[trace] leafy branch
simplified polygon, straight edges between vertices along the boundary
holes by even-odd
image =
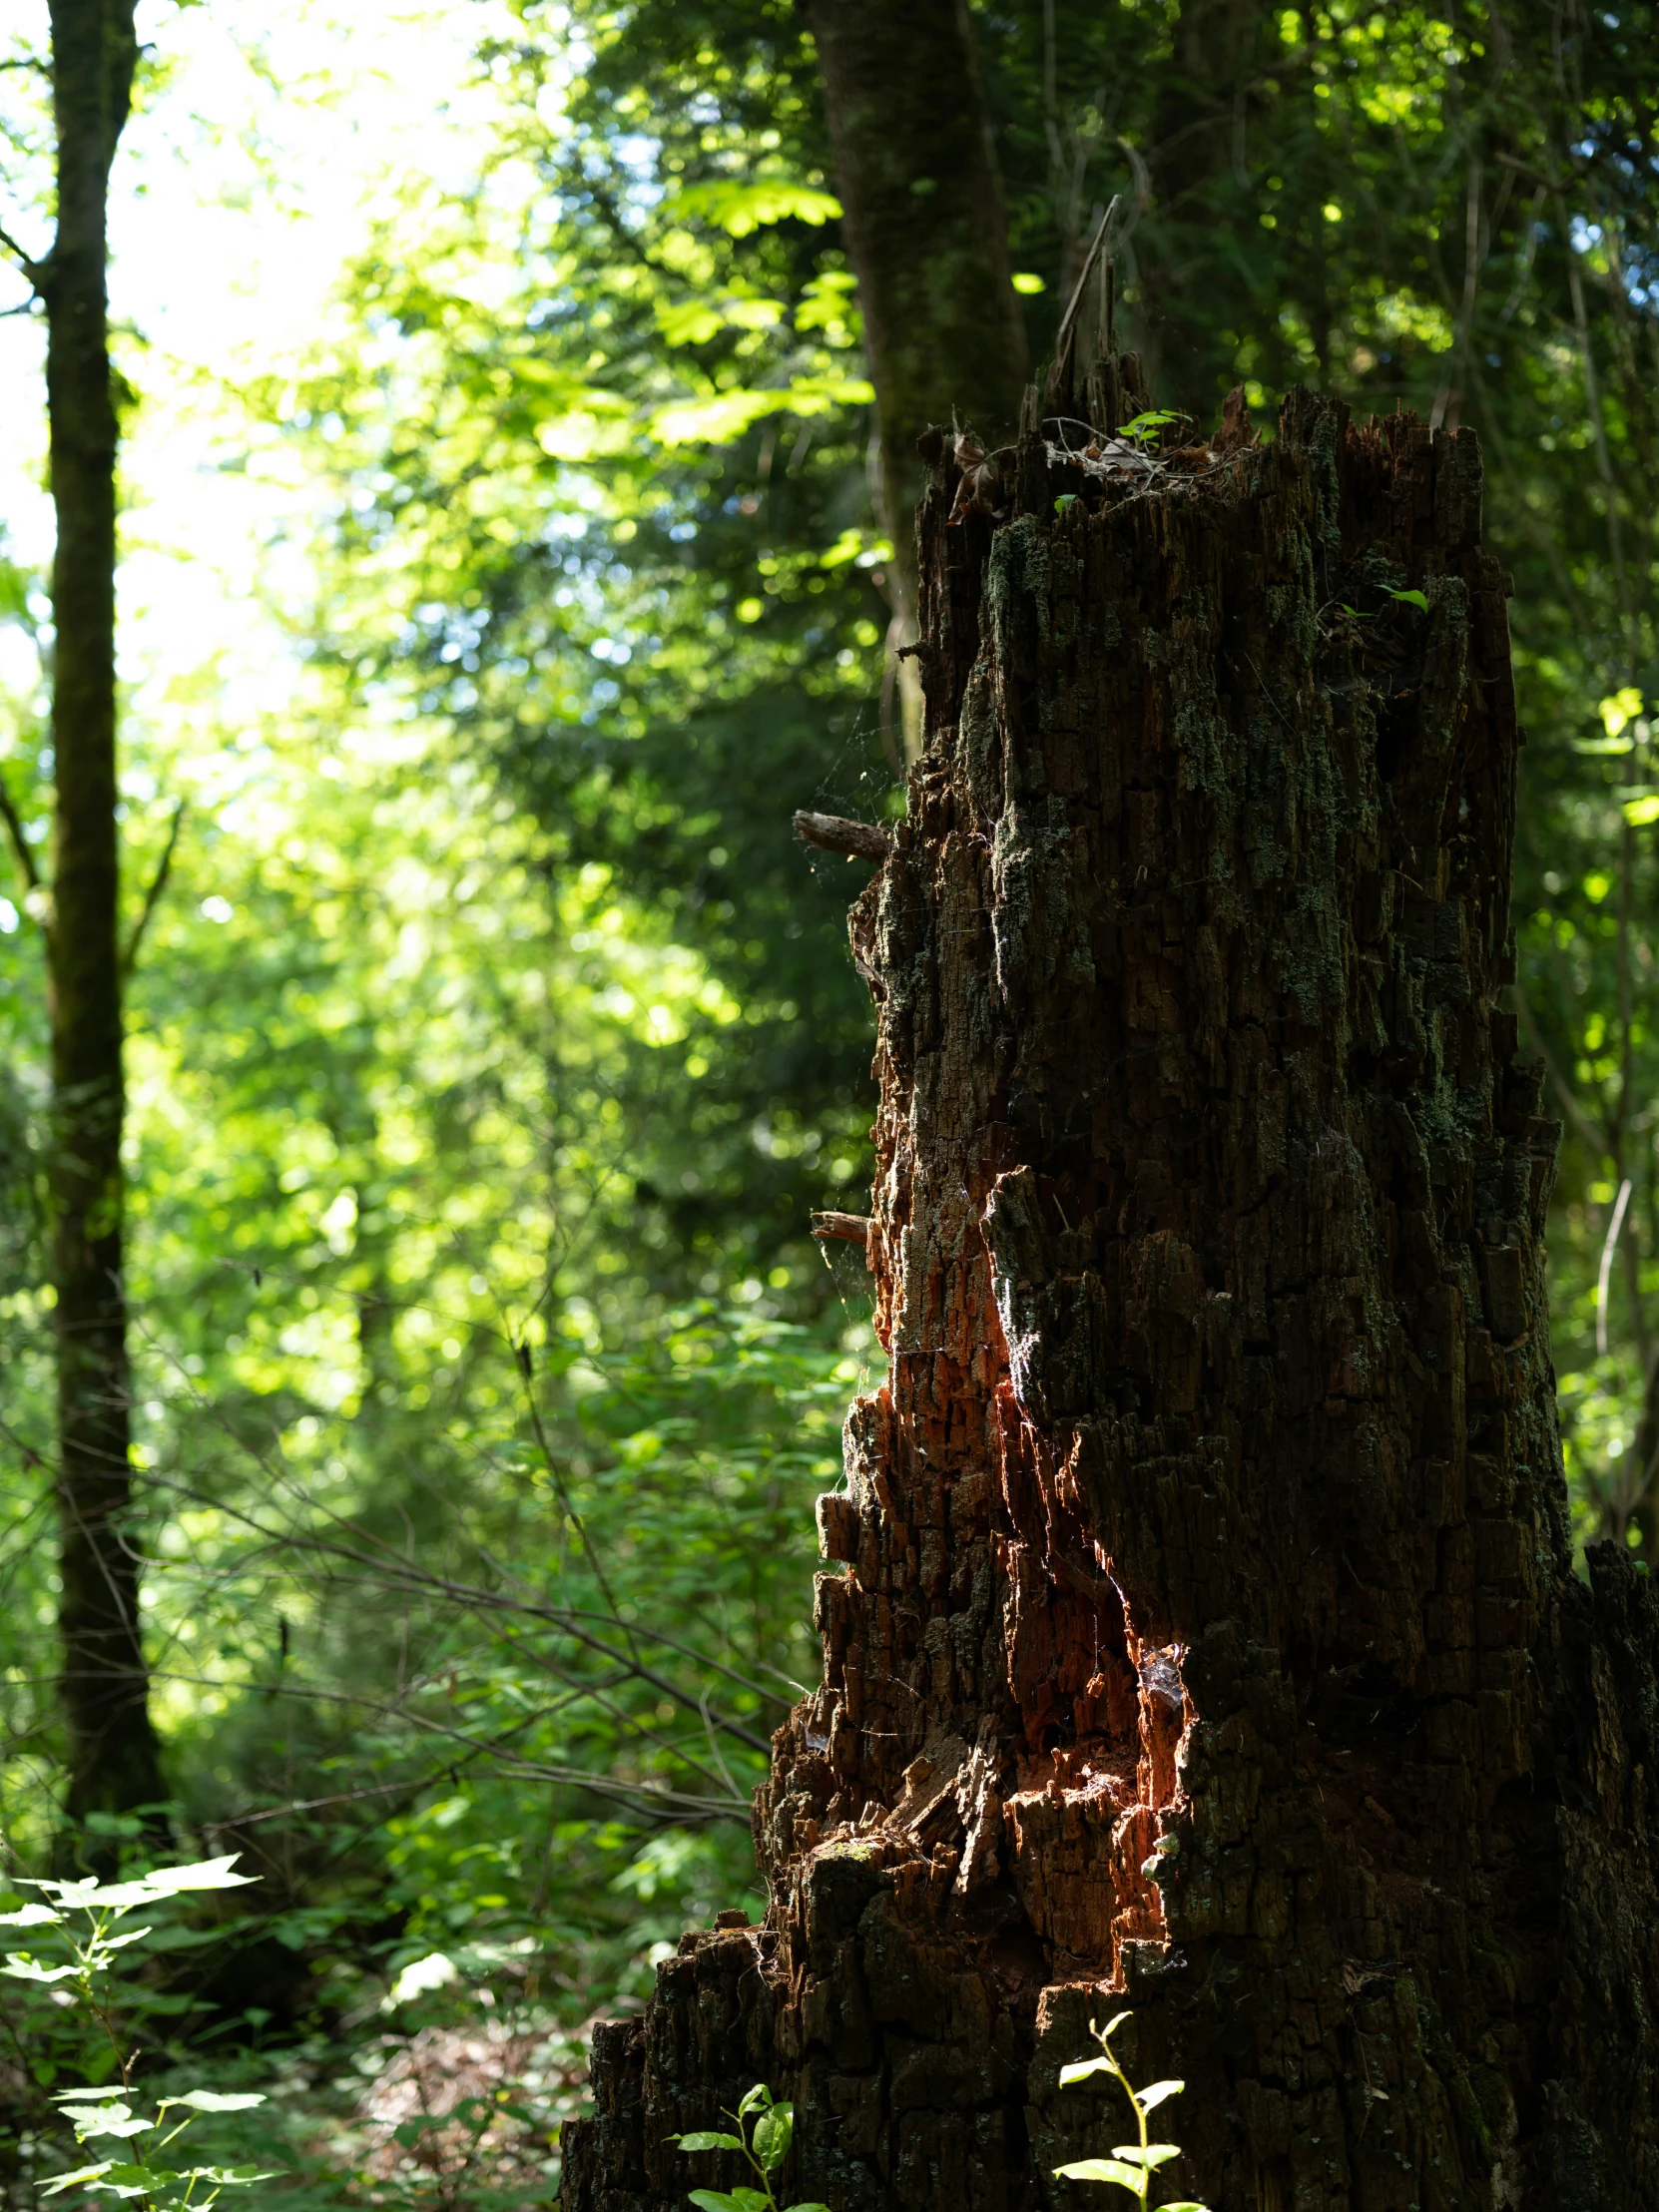
[[[223,2190],[274,2177],[257,2169],[203,2165],[175,2167],[157,2162],[154,2154],[173,2144],[201,2113],[245,2110],[266,2102],[263,2093],[221,2093],[199,2088],[160,2099],[151,2118],[135,2107],[133,2081],[134,2053],[126,2047],[108,1979],[127,1949],[151,1934],[151,1928],[119,1929],[128,1914],[168,1904],[183,1893],[238,1888],[258,1878],[236,1874],[235,1854],[216,1860],[156,1869],[131,1881],[20,1880],[19,1886],[40,1890],[46,1899],[0,1916],[0,1927],[59,1932],[71,1954],[65,1962],[47,1962],[26,1949],[9,1952],[0,1971],[12,1978],[52,1986],[93,2015],[109,2039],[118,2079],[51,2093],[82,2145],[98,2137],[127,2142],[165,2128],[143,2159],[114,2157],[54,2177],[41,2187],[44,2196],[79,2188],[139,2201],[146,2212],[208,2211]],[[183,2112],[169,2125],[167,2115]]]

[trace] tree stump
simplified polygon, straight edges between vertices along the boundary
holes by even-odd
[[[1126,2138],[1121,2093],[1057,2087],[1094,2017],[1133,2007],[1119,2043],[1133,2078],[1185,2077],[1160,2123],[1185,2154],[1154,2190],[1232,2212],[1650,2211],[1659,2201],[1659,1843],[1655,1593],[1609,1545],[1575,1579],[1549,1358],[1542,1239],[1558,1135],[1498,993],[1514,971],[1508,905],[1517,745],[1502,571],[1482,546],[1476,440],[1292,394],[1267,445],[1236,406],[1213,448],[1151,461],[1076,454],[1053,423],[965,484],[942,438],[918,519],[927,743],[888,852],[851,914],[852,951],[878,1005],[880,1099],[871,1258],[891,1381],[847,1416],[844,1491],[821,1507],[823,1684],[779,1733],[755,1828],[773,1902],[766,1926],[688,1936],[643,2018],[598,2031],[595,2116],[565,2131],[571,2212],[639,2212],[745,2176],[662,2144],[764,2079],[798,2104],[791,2188],[842,2212],[975,2212],[1104,2201],[1049,2170]]]

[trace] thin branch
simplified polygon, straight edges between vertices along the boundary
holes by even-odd
[[[36,262],[10,235],[4,228],[0,226],[0,248],[10,254],[17,263],[37,295],[44,298],[48,262]]]
[[[1515,1004],[1531,1046],[1543,1060],[1546,1075],[1567,1118],[1595,1158],[1605,1157],[1610,1149],[1605,1133],[1597,1131],[1587,1119],[1560,1074],[1548,1050],[1526,997],[1518,982],[1511,985]]]
[[[337,1559],[364,1570],[367,1586],[383,1590],[440,1595],[482,1616],[504,1612],[544,1621],[692,1712],[703,1713],[702,1700],[641,1660],[632,1626],[614,1607],[605,1617],[630,1643],[627,1653],[578,1625],[572,1609],[530,1604],[435,1573],[394,1554],[384,1561],[353,1544],[331,1541],[310,1533],[290,1533],[267,1528],[248,1510],[223,1503],[220,1510],[247,1525],[274,1547]],[[768,1741],[737,1721],[720,1715],[718,1726],[764,1756],[770,1748]],[[151,1476],[153,1486],[180,1490],[194,1499],[202,1494],[159,1474]],[[360,1541],[372,1543],[374,1539],[354,1530]],[[653,1635],[647,1641],[664,1641]]]
[[[1620,1183],[1616,1202],[1604,1243],[1598,1278],[1596,1330],[1598,1357],[1605,1358],[1608,1350],[1607,1306],[1614,1253],[1625,1218],[1633,1187],[1631,1180],[1626,1176]]]
[[[165,892],[188,804],[182,797],[176,805],[164,849],[121,957],[121,975],[124,983],[132,976],[144,936],[154,912]]]
[[[0,809],[16,858],[29,890],[36,891],[41,888],[41,881],[32,850],[25,835],[22,822],[11,796],[4,775],[0,772]]]

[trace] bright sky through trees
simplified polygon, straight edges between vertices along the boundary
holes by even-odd
[[[472,177],[489,146],[490,92],[473,90],[472,49],[489,7],[348,10],[311,1],[258,14],[145,0],[138,19],[154,68],[118,154],[112,188],[111,303],[121,367],[143,399],[128,424],[121,614],[131,756],[192,790],[210,776],[217,740],[279,706],[293,678],[290,644],[265,614],[268,601],[298,613],[316,587],[307,546],[322,494],[268,425],[264,429],[225,391],[249,377],[311,364],[342,326],[332,298],[375,219],[424,182],[452,191]],[[42,569],[51,555],[50,508],[42,487],[44,325],[17,315],[0,324],[0,505],[12,559]],[[14,695],[37,679],[34,657],[18,630],[0,631],[0,678]],[[34,0],[15,19],[11,48],[45,47],[45,6]],[[203,726],[200,683],[212,671],[221,733]]]

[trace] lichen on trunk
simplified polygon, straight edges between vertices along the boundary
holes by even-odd
[[[677,2202],[699,2172],[663,2143],[763,2077],[797,2099],[797,2191],[845,2212],[1059,2203],[1053,2166],[1109,2147],[1123,2111],[1057,2081],[1114,1991],[1135,2009],[1119,2040],[1131,2076],[1184,2076],[1175,2185],[1225,2212],[1650,2205],[1659,2200],[1659,1923],[1653,1819],[1656,1602],[1609,1546],[1574,1580],[1549,1358],[1541,1241],[1558,1136],[1504,1007],[1516,730],[1502,569],[1482,547],[1475,439],[1293,394],[1265,445],[1235,404],[1214,444],[1140,465],[1033,430],[969,502],[942,437],[918,520],[927,741],[902,825],[851,917],[853,955],[878,1004],[879,1109],[871,1258],[890,1381],[848,1413],[844,1489],[821,1505],[823,1682],[780,1732],[756,1818],[769,1921],[687,1937],[646,2014],[595,2039],[596,2117],[567,2131],[566,2205],[601,2212]]]

